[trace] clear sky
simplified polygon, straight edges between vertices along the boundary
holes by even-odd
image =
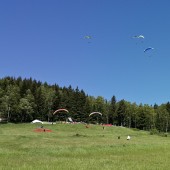
[[[109,101],[114,94],[118,102],[122,99],[132,102],[147,104],[161,104],[170,101],[170,9],[170,0],[71,0],[0,0],[0,78],[8,76],[27,78],[31,77],[34,79],[51,84],[55,83],[62,87],[71,85],[74,89],[77,87],[84,90],[86,94],[94,96],[102,96]],[[140,34],[146,36],[143,41],[132,37]],[[143,50],[148,47],[153,47],[154,49],[145,54]],[[82,38],[87,35],[91,35],[90,44],[88,40]]]

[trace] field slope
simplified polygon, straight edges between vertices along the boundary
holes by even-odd
[[[33,132],[40,125],[28,124],[0,124],[0,169],[6,170],[9,169],[34,169],[41,170],[45,169],[70,170],[115,170],[133,170],[131,169],[139,170],[143,169],[144,170],[168,170],[170,165],[170,138],[153,135],[151,135],[147,132],[143,131],[138,131],[121,127],[105,127],[105,130],[99,125],[92,125],[88,128],[81,124],[64,124],[44,125],[44,128],[52,130],[52,132]],[[131,135],[131,141],[126,140],[127,135]],[[119,135],[121,139],[117,139]]]

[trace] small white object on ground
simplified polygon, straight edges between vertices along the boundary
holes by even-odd
[[[131,138],[128,134],[127,139],[128,140],[132,139]]]

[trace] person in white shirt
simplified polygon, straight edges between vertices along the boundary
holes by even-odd
[[[132,139],[131,138],[128,134],[127,139],[128,140]]]

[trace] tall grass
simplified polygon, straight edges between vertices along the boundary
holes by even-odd
[[[45,128],[51,129],[52,133],[44,132],[38,133],[33,131],[39,125],[27,124],[4,124],[0,126],[0,169],[4,170],[9,169],[40,169],[75,170],[109,170],[113,169],[118,170],[131,170],[133,169],[138,170],[142,169],[147,170],[153,170],[157,169],[164,170],[169,169],[170,164],[169,160],[170,156],[170,137],[163,137],[155,135],[151,135],[147,132],[143,131],[133,131],[135,130],[119,127],[107,127],[103,130],[102,126],[96,125],[92,125],[88,128],[81,124],[67,124],[45,125]],[[127,135],[131,135],[131,141],[126,140]],[[117,139],[119,135],[121,139]]]

